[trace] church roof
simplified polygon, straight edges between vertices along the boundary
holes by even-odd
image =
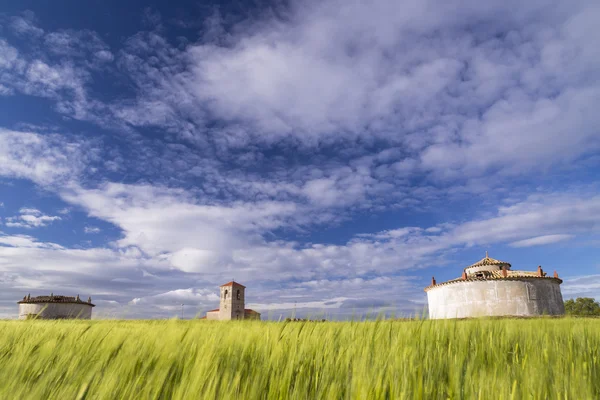
[[[500,266],[505,265],[509,267],[511,266],[511,264],[507,262],[502,261],[489,257],[487,251],[486,254],[485,258],[484,258],[477,262],[465,268],[470,268],[484,266],[496,265]]]
[[[244,288],[246,287],[234,281],[231,281],[227,283],[220,286],[220,287],[231,286],[236,286]]]

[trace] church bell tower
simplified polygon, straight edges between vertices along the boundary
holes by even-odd
[[[220,286],[220,297],[219,320],[235,320],[244,319],[245,311],[245,286],[233,281]]]

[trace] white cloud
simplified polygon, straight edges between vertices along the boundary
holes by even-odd
[[[60,30],[62,31],[50,32],[44,36],[45,47],[54,54],[73,57],[84,57],[88,58],[87,62],[91,62],[90,67],[95,62],[103,63],[112,61],[114,57],[109,48],[96,32],[88,30],[77,31],[73,30]]]
[[[344,297],[336,297],[334,298],[329,298],[322,300],[318,301],[302,302],[285,302],[266,304],[259,304],[259,303],[248,305],[256,308],[256,309],[264,312],[272,310],[287,310],[300,308],[319,309],[317,310],[326,309],[339,309],[344,302],[350,298]]]
[[[16,48],[11,46],[4,40],[0,39],[0,67],[7,70],[15,67],[19,67],[19,54]]]
[[[505,207],[500,208],[496,217],[484,220],[473,221],[462,224],[451,230],[453,236],[467,244],[490,243],[497,241],[515,241],[539,236],[540,232],[556,235],[597,232],[598,226],[598,217],[596,217],[600,211],[600,197],[588,194],[554,194],[546,195],[541,194],[529,196],[527,200]]]
[[[20,215],[6,218],[6,223],[4,224],[8,227],[33,228],[42,227],[46,226],[52,223],[52,222],[61,220],[61,218],[57,216],[51,216],[45,215],[37,209],[27,208],[21,208],[19,211]]]
[[[101,229],[97,227],[91,226],[87,226],[84,228],[84,232],[87,234],[95,234],[101,232]]]
[[[41,242],[30,236],[24,235],[10,235],[0,234],[0,275],[9,273],[13,280],[6,288],[0,278],[0,300],[7,298],[14,301],[16,292],[31,289],[57,293],[64,292],[73,292],[94,294],[108,300],[123,302],[130,300],[132,295],[148,294],[158,289],[154,286],[159,285],[159,290],[165,291],[161,285],[168,287],[172,284],[180,285],[189,281],[171,275],[156,279],[162,273],[168,270],[168,265],[160,260],[147,260],[138,253],[129,249],[114,249],[98,248],[85,250],[68,248],[50,242]],[[0,315],[8,310],[0,309]],[[151,275],[144,271],[152,271]]]
[[[59,111],[78,118],[123,128],[122,124],[159,126],[195,144],[211,144],[228,149],[272,144],[286,138],[302,152],[321,143],[382,143],[400,148],[399,156],[365,174],[316,176],[296,183],[293,193],[325,207],[360,203],[371,194],[391,192],[376,181],[428,173],[435,179],[460,179],[484,176],[490,171],[517,175],[524,169],[535,170],[569,166],[569,162],[600,147],[597,113],[593,107],[600,96],[598,81],[600,58],[588,34],[600,12],[595,2],[579,0],[568,7],[557,1],[493,2],[482,8],[477,2],[401,1],[378,0],[368,5],[329,0],[304,2],[302,7],[291,5],[285,22],[266,17],[225,32],[217,15],[208,21],[209,35],[181,51],[156,32],[142,32],[128,39],[125,50],[114,54],[94,31],[58,31],[43,34],[50,50],[70,61],[56,64],[25,56],[5,42],[0,62],[12,67],[14,83],[0,82],[9,89],[56,99]],[[114,56],[138,86],[136,95],[112,105],[93,100],[86,87],[97,67],[73,61],[82,57],[111,61]],[[207,128],[216,118],[223,129]]]
[[[600,15],[600,8],[591,1],[579,1],[567,7],[558,1],[520,3],[512,1],[486,3],[486,8],[475,2],[401,1],[380,0],[366,4],[330,0],[323,2],[304,2],[302,6],[291,6],[285,22],[267,18],[244,25],[209,42],[191,44],[184,52],[176,49],[156,33],[140,34],[129,41],[124,62],[139,86],[139,99],[114,106],[118,115],[132,125],[161,125],[187,138],[213,134],[221,145],[236,148],[252,143],[270,144],[288,138],[301,147],[361,139],[369,143],[378,140],[403,147],[405,157],[394,165],[397,173],[430,171],[437,179],[482,176],[493,170],[515,175],[526,169],[541,169],[564,165],[583,154],[589,154],[599,147],[598,116],[594,107],[600,97],[600,56],[589,33]],[[312,201],[326,205],[340,199],[333,179],[320,176],[302,189]],[[223,121],[227,127],[217,131],[206,130],[205,123],[216,119]],[[162,60],[163,69],[145,60]],[[218,19],[210,19],[211,33]]]
[[[92,157],[92,152],[83,150],[87,147],[83,142],[70,142],[65,137],[57,135],[42,135],[34,133],[13,131],[0,128],[0,175],[16,178],[28,179],[42,185],[59,182],[75,178],[85,167],[83,157]]]
[[[13,94],[13,90],[12,89],[5,86],[1,84],[0,85],[0,95],[3,96],[11,95]]]
[[[19,210],[19,213],[23,214],[42,215],[42,212],[35,208],[30,208],[24,207]]]
[[[131,304],[138,305],[151,304],[165,306],[171,308],[175,307],[180,308],[181,304],[192,306],[204,305],[218,303],[219,301],[219,296],[216,292],[217,288],[211,289],[203,289],[189,288],[187,289],[178,289],[155,295],[141,298],[136,298],[131,301]]]
[[[113,60],[114,56],[108,47],[95,32],[86,30],[80,31],[67,30],[47,33],[35,26],[33,15],[25,17],[15,17],[10,20],[14,32],[21,36],[27,36],[30,40],[20,41],[20,52],[4,39],[0,37],[0,67],[3,71],[0,75],[0,95],[10,95],[17,93],[48,98],[55,101],[56,110],[73,118],[94,121],[102,125],[108,122],[104,119],[105,107],[101,102],[92,99],[88,94],[87,85],[90,81],[91,74],[105,69],[105,65]],[[43,40],[43,54],[37,45]]]
[[[321,178],[308,180],[304,185],[301,193],[305,196],[316,206],[323,208],[332,207],[342,207],[352,205],[365,200],[368,193],[377,194],[377,186],[378,182],[369,175],[371,171],[367,168],[354,168],[346,167],[331,171],[331,175],[326,178]]]
[[[541,245],[551,244],[563,241],[568,240],[574,237],[573,235],[563,234],[559,234],[555,235],[547,235],[535,237],[510,243],[510,246],[515,247],[527,247]]]
[[[350,278],[372,273],[385,275],[412,268],[433,265],[442,261],[445,252],[458,247],[502,243],[525,246],[566,239],[576,234],[587,235],[598,233],[600,222],[594,215],[600,216],[600,198],[585,192],[533,195],[523,201],[499,208],[495,216],[452,224],[440,224],[434,228],[407,227],[370,234],[358,234],[344,245],[306,244],[281,241],[268,241],[270,230],[295,226],[297,216],[302,217],[308,209],[277,202],[238,203],[230,206],[196,204],[184,191],[138,185],[108,184],[95,190],[78,188],[62,193],[63,198],[70,203],[82,207],[92,216],[103,219],[120,227],[125,235],[115,244],[121,247],[135,246],[151,257],[156,257],[184,272],[205,274],[206,279],[218,282],[220,276],[234,273],[241,279],[303,279]],[[540,232],[548,232],[547,237],[538,238]]]
[[[5,71],[0,77],[3,95],[13,94],[15,91],[30,95],[48,98],[56,100],[57,109],[61,112],[80,119],[95,119],[89,113],[93,105],[89,103],[85,87],[89,75],[85,70],[70,63],[52,65],[40,60],[27,60],[18,54],[14,48],[10,47],[0,39],[0,51],[7,51],[8,55],[0,55],[0,68],[4,63]]]
[[[109,62],[114,60],[114,56],[113,55],[110,51],[105,50],[101,50],[96,52],[95,51],[94,56],[99,60],[105,62]]]
[[[149,147],[135,156],[141,182],[159,170],[170,179],[162,184],[124,184],[107,181],[103,173],[129,171],[124,161],[110,153],[102,171],[89,166],[96,155],[88,143],[56,135],[0,130],[0,176],[33,180],[71,205],[122,230],[122,235],[107,249],[70,249],[22,235],[0,235],[0,282],[0,299],[5,288],[71,289],[76,286],[100,295],[102,301],[149,306],[138,313],[168,313],[180,298],[203,307],[213,301],[214,286],[230,275],[260,287],[283,281],[281,290],[257,290],[254,304],[267,310],[290,308],[294,297],[302,308],[388,307],[371,290],[384,285],[404,290],[383,292],[394,303],[423,298],[402,274],[420,267],[445,265],[457,248],[504,243],[520,248],[599,233],[600,197],[586,192],[533,195],[524,199],[512,191],[504,206],[482,217],[470,212],[464,220],[423,226],[399,226],[380,232],[360,234],[337,244],[273,240],[283,229],[299,232],[346,218],[358,209],[372,211],[428,205],[430,199],[441,201],[457,193],[505,193],[512,188],[494,186],[505,174],[528,175],[571,164],[577,157],[597,150],[600,57],[589,34],[600,14],[592,2],[492,2],[378,1],[368,4],[329,0],[290,7],[287,21],[264,20],[246,23],[225,34],[217,19],[205,40],[177,49],[156,32],[142,32],[127,40],[126,48],[113,53],[93,31],[38,32],[52,57],[42,57],[0,40],[0,94],[22,93],[54,99],[60,113],[106,125],[156,126],[187,141],[195,150],[171,142],[152,154]],[[104,65],[114,60],[138,87],[129,98],[107,104],[94,100],[87,85],[98,78],[109,79]],[[40,227],[61,219],[29,208],[6,223]],[[298,165],[267,155],[266,146],[281,146],[299,159]],[[31,18],[15,29],[36,34]],[[464,185],[443,186],[446,180],[468,180]],[[185,185],[192,174],[194,189],[177,189]],[[264,166],[264,175],[249,172]],[[95,180],[82,179],[88,172]]]
[[[31,14],[27,14],[23,17],[20,16],[12,18],[10,24],[10,28],[16,33],[20,35],[29,36],[33,38],[43,35],[44,30],[36,26],[33,21],[33,17]]]
[[[206,289],[213,294],[216,286],[232,276],[257,290],[248,306],[264,311],[289,310],[293,302],[307,312],[330,309],[344,313],[356,309],[415,310],[423,306],[420,288],[415,288],[408,277],[396,277],[399,273],[422,267],[447,264],[454,250],[465,246],[510,243],[530,239],[533,232],[552,231],[554,235],[587,235],[599,232],[600,223],[592,218],[599,214],[600,198],[582,192],[532,196],[524,201],[500,208],[496,216],[454,224],[439,224],[434,231],[418,227],[394,229],[374,234],[363,234],[341,245],[307,244],[281,241],[267,242],[264,235],[274,226],[285,227],[278,210],[288,216],[298,211],[276,208],[274,213],[260,213],[261,206],[238,205],[234,207],[206,206],[191,203],[185,192],[139,185],[108,184],[96,190],[72,189],[63,198],[94,216],[115,224],[125,231],[115,250],[103,249],[76,250],[39,242],[28,236],[1,236],[0,243],[9,247],[0,247],[0,269],[21,280],[21,286],[34,285],[23,273],[34,274],[46,288],[55,280],[49,275],[42,280],[36,274],[54,271],[55,277],[68,276],[67,281],[99,294],[101,299],[118,301],[120,305],[113,310],[131,315],[171,315],[176,310],[170,301],[196,302],[197,307],[214,307],[216,300],[212,297],[203,298]],[[393,290],[383,303],[372,291],[387,286],[391,288],[406,287],[401,291]],[[260,287],[274,281],[285,284],[284,288],[264,292]],[[190,287],[190,277],[198,277],[198,284],[180,293],[180,287]],[[139,298],[125,310],[123,305],[135,298]],[[143,310],[134,306],[145,302],[149,307]],[[178,273],[183,275],[175,281],[168,277]],[[175,291],[168,296],[156,295]]]
[[[0,245],[18,248],[36,248],[59,249],[63,249],[63,247],[57,244],[51,243],[38,242],[34,237],[26,235],[6,235],[0,232]]]
[[[212,260],[211,252],[215,251],[220,254],[227,254],[224,250],[246,245],[253,240],[253,235],[281,227],[286,219],[296,214],[296,204],[277,202],[240,203],[226,206],[196,204],[188,192],[181,190],[139,185],[130,185],[110,183],[98,189],[90,190],[77,187],[62,192],[63,198],[72,204],[84,207],[91,216],[103,219],[120,227],[124,232],[124,237],[117,242],[120,247],[136,246],[148,254],[154,256],[168,252],[176,253],[172,261],[181,266],[186,265],[185,258],[189,256],[194,259]]]
[[[27,67],[22,78],[17,78],[14,80],[16,89],[26,94],[31,95],[56,99],[57,101],[57,110],[78,119],[94,119],[89,114],[91,105],[88,102],[87,92],[85,86],[88,79],[88,72],[69,63],[57,65],[50,65],[43,61],[37,60],[33,60]]]
[[[590,297],[597,299],[600,299],[600,275],[586,275],[584,276],[569,277],[564,279],[561,289],[565,298]]]
[[[183,248],[174,252],[173,252],[170,258],[172,266],[185,272],[212,272],[219,268],[219,255],[215,252],[211,250],[191,248]]]

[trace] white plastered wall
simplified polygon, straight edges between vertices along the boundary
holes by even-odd
[[[23,303],[19,305],[19,319],[26,319],[28,315],[38,315],[39,318],[50,319],[66,318],[81,319],[91,319],[92,313],[92,306],[87,304],[73,303]]]
[[[558,280],[533,278],[534,279],[504,280],[490,280],[457,282],[432,288],[427,292],[429,307],[429,314],[431,319],[463,318],[489,316],[517,316],[556,315],[564,314],[564,305]]]

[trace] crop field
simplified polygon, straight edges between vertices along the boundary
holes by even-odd
[[[283,323],[242,321],[236,322],[188,321],[0,321],[0,399],[318,399],[463,399],[600,399],[600,319],[525,319],[445,321],[302,322]]]

